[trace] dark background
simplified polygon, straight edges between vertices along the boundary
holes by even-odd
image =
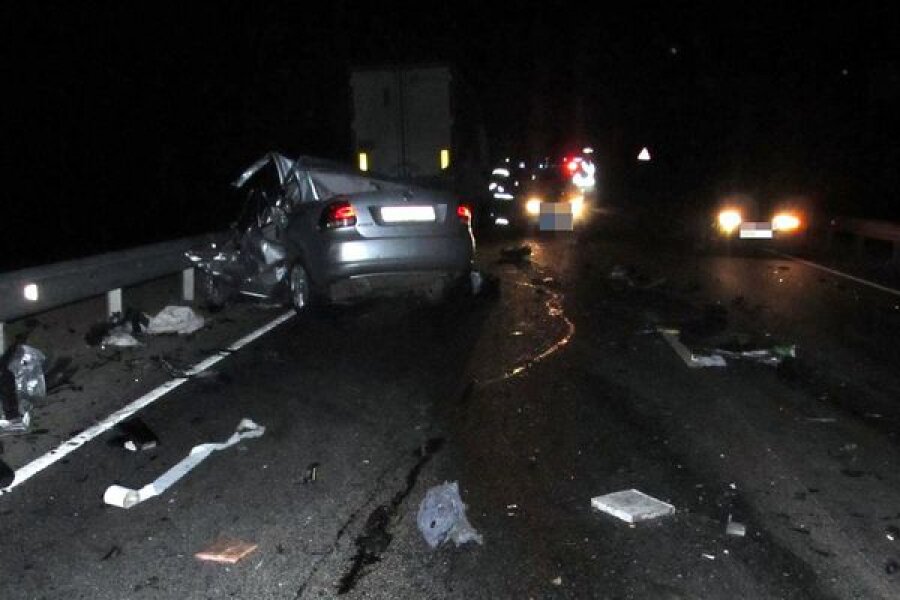
[[[237,211],[226,184],[267,149],[351,160],[348,69],[356,64],[448,62],[475,99],[492,155],[560,152],[588,141],[597,148],[603,188],[611,202],[696,209],[722,193],[799,194],[814,200],[824,213],[897,219],[898,107],[900,92],[897,33],[900,13],[887,2],[853,6],[768,9],[740,4],[712,9],[661,4],[608,9],[596,4],[437,3],[413,6],[379,3],[221,3],[80,5],[43,3],[6,9],[4,148],[7,182],[2,221],[0,268],[12,268],[221,228]],[[650,146],[656,160],[647,166],[633,160],[642,146]]]

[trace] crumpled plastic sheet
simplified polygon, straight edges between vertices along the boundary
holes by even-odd
[[[180,306],[167,306],[155,316],[151,317],[148,324],[147,329],[147,334],[177,334],[186,335],[194,332],[204,327],[205,322],[202,316],[196,314],[190,307]]]
[[[483,537],[472,526],[465,515],[465,505],[460,498],[458,482],[447,482],[429,489],[420,505],[417,517],[417,525],[426,541],[431,548],[435,548],[451,539],[457,546],[472,541],[483,544]]]
[[[23,432],[29,429],[31,421],[31,408],[35,400],[46,396],[46,384],[43,367],[46,360],[45,356],[40,350],[20,343],[12,353],[6,367],[13,379],[12,389],[6,390],[7,386],[0,387],[0,394],[8,393],[15,393],[15,399],[0,398],[0,433],[8,433]],[[6,407],[16,405],[17,414],[6,414]],[[0,379],[6,378],[5,374],[1,374]]]

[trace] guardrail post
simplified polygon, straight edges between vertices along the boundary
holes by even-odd
[[[122,290],[123,289],[119,288],[107,292],[107,315],[110,317],[117,313],[121,315],[123,313]]]
[[[195,299],[195,274],[193,268],[189,268],[182,271],[182,286],[183,300],[187,302],[193,302]]]

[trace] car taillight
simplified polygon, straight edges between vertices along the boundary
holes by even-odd
[[[322,225],[326,228],[331,229],[349,227],[355,226],[357,222],[356,214],[354,209],[348,201],[336,201],[328,205],[325,210],[322,217]]]
[[[463,204],[459,204],[457,210],[457,215],[460,220],[461,221],[466,224],[470,224],[472,217],[472,211],[467,205]]]

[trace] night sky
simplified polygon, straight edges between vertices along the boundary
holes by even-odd
[[[434,62],[451,64],[476,102],[492,155],[560,152],[587,141],[597,147],[611,196],[620,202],[698,203],[724,190],[742,187],[758,193],[797,193],[816,198],[829,212],[900,219],[896,201],[900,94],[899,12],[887,2],[859,8],[789,8],[766,10],[743,3],[711,10],[663,4],[614,9],[595,3],[534,4],[442,3],[411,8],[399,4],[344,2],[241,3],[227,2],[179,5],[118,3],[100,8],[42,3],[7,11],[7,43],[4,141],[10,180],[5,201],[1,265],[8,267],[69,257],[221,228],[237,210],[225,184],[267,149],[350,160],[348,69],[357,65]],[[642,145],[649,145],[657,158],[652,175],[635,173],[634,157]]]

